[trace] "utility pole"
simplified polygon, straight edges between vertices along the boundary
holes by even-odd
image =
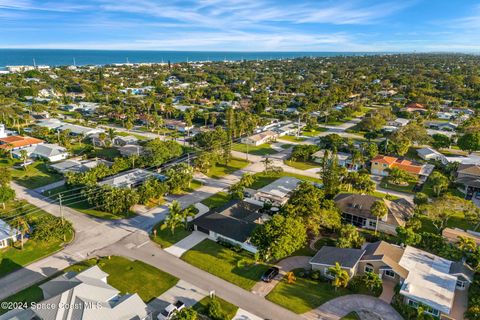
[[[246,144],[246,159],[248,162],[249,158],[248,160],[249,150],[249,146],[247,142]]]
[[[59,197],[59,203],[61,218],[62,222],[62,226],[64,226],[65,223],[64,216],[62,201],[62,195],[60,192]],[[66,235],[65,233],[63,234],[64,242],[66,242]]]

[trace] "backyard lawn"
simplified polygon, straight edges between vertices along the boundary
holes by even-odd
[[[294,177],[301,180],[317,183],[321,183],[321,179],[308,176],[305,176],[293,173],[286,172],[282,172],[280,173],[270,174],[269,172],[268,174],[262,173],[257,173],[254,175],[255,179],[254,183],[250,187],[250,188],[255,189],[259,189],[269,184],[282,177]]]
[[[280,139],[278,140],[293,142],[301,142],[306,140],[306,138],[298,137],[298,138],[295,136],[286,135],[278,138]]]
[[[215,242],[207,239],[203,241],[185,253],[181,258],[183,260],[201,269],[232,283],[244,289],[249,290],[259,281],[261,276],[268,268],[265,264],[255,264],[254,260],[250,255],[243,251],[238,253]],[[243,260],[243,264],[239,266],[239,260]]]
[[[83,197],[77,188],[70,188],[65,185],[58,187],[44,192],[43,195],[49,197],[50,199],[58,201],[58,197],[60,193],[62,194],[63,204],[71,208],[88,215],[101,219],[112,220],[126,218],[122,215],[115,215],[104,211],[96,210],[92,205],[88,203],[85,197]],[[133,215],[131,212],[128,214]]]
[[[231,158],[230,162],[226,165],[222,163],[218,163],[210,168],[207,173],[207,176],[212,178],[219,179],[226,175],[230,174],[245,167],[249,164],[249,161],[241,159],[235,158]]]
[[[9,273],[19,269],[24,266],[50,255],[62,249],[65,243],[64,243],[63,239],[54,239],[46,241],[31,240],[25,241],[23,250],[21,249],[20,244],[8,247],[0,250],[0,277],[4,276]],[[38,217],[42,215],[48,215],[48,213],[32,205],[28,204],[23,207],[26,212],[30,212],[29,219],[30,221],[34,221]],[[11,211],[13,207],[7,206],[5,210],[0,210],[0,218],[2,218],[2,213]],[[73,238],[73,233],[68,233],[66,236],[66,243],[70,242]]]
[[[16,162],[15,160],[1,159],[0,162],[0,166],[5,166],[11,169],[12,178],[19,184],[30,189],[34,189],[63,179],[63,176],[49,170],[44,162],[36,161],[25,169],[19,169],[13,168],[13,165],[17,163],[21,163],[21,161]]]
[[[312,161],[304,162],[306,161],[301,161],[285,160],[284,163],[289,166],[301,170],[306,170],[316,168],[320,168],[321,166],[321,164],[316,163]]]
[[[290,285],[285,278],[266,296],[266,299],[284,307],[298,314],[302,314],[313,309],[334,298],[351,293],[347,288],[339,288],[336,292],[330,283],[318,281],[307,278],[302,278],[297,274],[304,269],[297,269],[293,271],[297,276],[296,282]]]
[[[221,307],[221,308],[225,313],[227,317],[227,319],[232,319],[235,315],[238,310],[238,307],[218,297],[214,297],[219,303]],[[195,310],[200,314],[204,315],[208,315],[208,306],[210,302],[212,299],[211,298],[207,296],[194,305],[193,308]]]
[[[155,230],[157,230],[157,236],[151,235],[151,240],[158,244],[163,248],[167,248],[181,240],[191,234],[191,231],[185,229],[183,225],[174,229],[174,233],[172,234],[171,230],[165,226],[162,222],[155,227]]]
[[[97,157],[105,159],[109,161],[113,161],[116,157],[120,157],[121,155],[119,151],[115,148],[111,147],[106,147],[104,148],[95,148],[95,150],[93,154],[94,157]]]
[[[202,200],[201,203],[205,205],[211,209],[215,208],[220,207],[227,204],[231,199],[229,195],[225,192],[219,192],[215,194],[206,199]]]
[[[249,154],[262,156],[260,155],[267,155],[276,154],[277,152],[276,150],[272,149],[270,144],[268,144],[268,143],[257,146],[246,145],[241,143],[236,143],[232,145],[232,149],[239,152],[247,153],[247,149]]]
[[[304,130],[302,133],[302,135],[310,137],[315,137],[319,135],[319,134],[323,132],[328,131],[328,129],[324,127],[317,127],[316,129],[312,130]]]

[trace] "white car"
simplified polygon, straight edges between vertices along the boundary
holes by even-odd
[[[184,303],[180,301],[176,301],[176,302],[167,306],[157,317],[158,320],[167,320],[171,319],[174,314],[185,308],[185,304]]]

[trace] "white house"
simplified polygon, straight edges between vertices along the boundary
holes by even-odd
[[[278,134],[272,131],[268,130],[268,131],[261,132],[241,139],[241,142],[248,145],[257,146],[270,142],[274,141],[278,136]]]
[[[38,158],[45,159],[51,162],[56,162],[67,159],[69,155],[67,149],[56,144],[39,144],[20,149],[12,152],[13,157],[20,159],[22,158],[21,151],[26,149],[28,157],[33,158]]]
[[[419,157],[425,160],[433,160],[440,161],[444,164],[447,164],[448,162],[447,158],[442,154],[434,149],[428,147],[426,148],[417,149],[417,153]]]
[[[253,199],[262,203],[268,203],[274,206],[279,206],[283,205],[287,202],[290,197],[292,193],[297,187],[301,180],[293,177],[282,177],[267,185],[261,188],[255,193],[252,196]]]
[[[0,249],[4,248],[8,246],[12,243],[18,240],[20,233],[19,231],[13,228],[8,224],[4,221],[0,219]]]
[[[155,178],[163,181],[167,178],[165,176],[160,174],[142,169],[132,169],[118,174],[113,176],[108,177],[99,182],[98,181],[98,185],[107,185],[118,188],[131,188],[135,187],[139,185],[145,181],[150,178]]]
[[[55,319],[72,320],[111,319],[133,319],[144,320],[151,319],[151,315],[147,306],[142,300],[138,294],[123,294],[107,282],[108,274],[104,272],[96,265],[78,274],[72,272],[68,272],[45,283],[39,286],[45,299],[39,302],[27,309],[21,308],[12,310],[0,316],[0,320],[25,319],[40,319],[51,320]],[[61,305],[65,307],[58,307]]]
[[[387,123],[389,127],[390,126],[396,127],[398,128],[406,126],[410,121],[409,119],[401,118],[397,118],[397,119],[390,121]]]

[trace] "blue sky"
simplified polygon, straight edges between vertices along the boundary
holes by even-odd
[[[0,0],[0,48],[57,48],[80,49],[195,50],[244,51],[448,51],[480,52],[480,2],[471,0],[262,0],[191,0],[185,1],[165,0]]]

